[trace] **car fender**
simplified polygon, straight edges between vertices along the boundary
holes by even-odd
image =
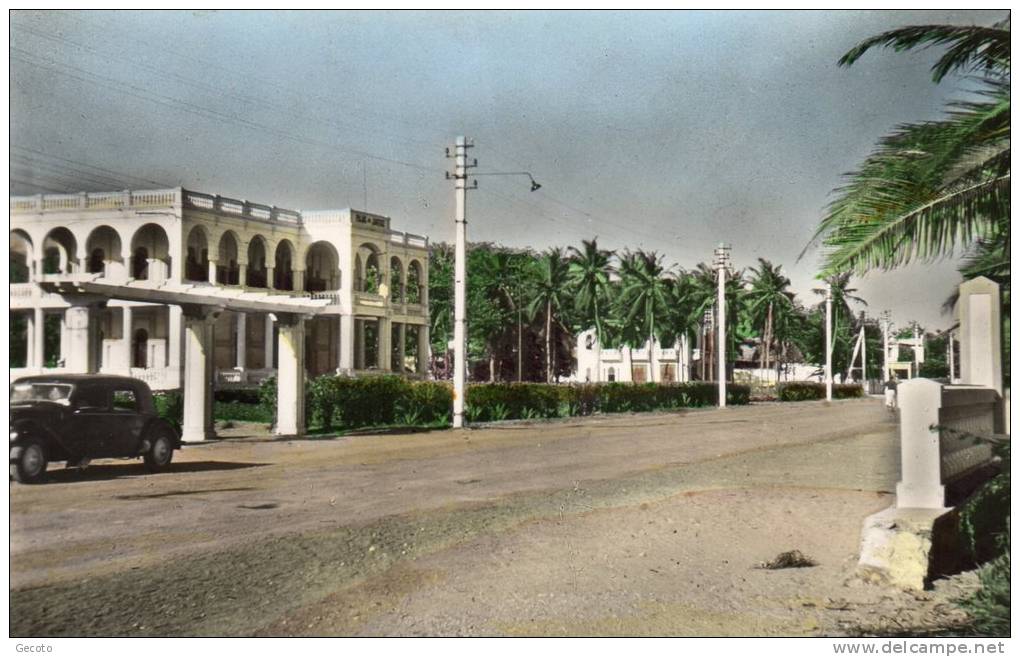
[[[14,423],[11,427],[12,431],[16,431],[18,436],[11,448],[12,459],[14,456],[14,448],[23,448],[23,441],[27,438],[34,438],[40,440],[47,452],[52,452],[55,445],[67,452],[67,447],[53,431],[31,420],[23,420]]]
[[[167,428],[174,437],[173,449],[180,449],[182,445],[181,440],[181,436],[172,423],[161,417],[154,417],[146,423],[141,434],[141,439],[144,441],[151,431],[161,427]]]

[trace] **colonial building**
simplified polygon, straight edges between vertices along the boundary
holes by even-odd
[[[103,298],[86,305],[42,288],[38,283],[72,274],[123,285],[139,281],[186,284],[229,296],[255,292],[328,300],[326,307],[305,323],[305,368],[309,377],[329,372],[390,371],[423,376],[428,368],[428,238],[392,230],[390,218],[353,209],[300,212],[176,188],[156,190],[26,196],[10,198],[11,378],[45,372],[96,372],[126,374],[146,381],[156,390],[181,387],[183,318],[180,306]],[[213,330],[213,359],[218,386],[254,385],[275,372],[277,328],[273,314],[226,311],[218,315]],[[67,339],[82,332],[89,334],[86,341]]]

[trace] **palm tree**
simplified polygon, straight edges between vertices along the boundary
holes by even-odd
[[[597,238],[590,240],[583,240],[581,250],[571,246],[568,251],[570,258],[567,275],[569,283],[576,294],[575,302],[584,330],[594,327],[598,346],[596,371],[601,373],[601,349],[606,346],[606,335],[604,323],[604,315],[609,310],[610,300],[610,277],[614,270],[611,261],[614,252],[598,248]]]
[[[848,270],[862,274],[873,268],[888,269],[909,263],[912,259],[929,260],[952,253],[957,244],[969,245],[984,240],[998,246],[999,261],[1008,261],[1010,190],[1010,23],[1008,19],[991,27],[934,25],[916,26],[889,31],[862,42],[840,59],[840,65],[851,66],[873,47],[891,47],[899,51],[936,45],[949,47],[932,67],[934,82],[940,82],[951,72],[980,73],[982,86],[979,101],[951,103],[947,119],[903,125],[882,140],[858,171],[851,173],[822,220],[810,246],[820,241],[824,249],[824,275]]]
[[[824,348],[833,350],[833,372],[840,370],[836,363],[836,343],[843,338],[845,343],[858,327],[854,324],[855,314],[850,304],[852,303],[868,305],[864,299],[855,295],[858,289],[849,287],[851,273],[829,275],[825,280],[831,290],[832,306],[832,327],[833,345],[828,345]],[[812,290],[817,294],[824,297],[826,290],[822,288]],[[845,317],[849,320],[844,326],[840,321],[840,317]],[[824,300],[816,306],[820,311],[824,306]],[[841,333],[841,328],[845,328],[847,330]]]
[[[761,344],[760,365],[764,370],[771,367],[771,348],[774,338],[775,315],[788,313],[792,310],[794,294],[788,290],[792,281],[781,272],[782,265],[775,266],[769,261],[759,257],[759,269],[752,268],[751,288],[746,295],[747,304],[746,309],[752,320],[763,324]]]
[[[551,383],[553,379],[554,356],[553,351],[554,310],[558,312],[565,306],[571,293],[567,285],[569,264],[564,258],[562,250],[558,248],[550,248],[539,260],[537,280],[530,291],[531,300],[527,308],[529,319],[533,320],[541,310],[545,310],[545,362],[547,383]]]
[[[626,333],[624,338],[631,347],[647,341],[649,346],[649,361],[651,369],[656,366],[654,357],[657,341],[666,333],[671,306],[671,283],[667,277],[668,271],[662,264],[662,257],[654,252],[639,250],[635,252],[625,252],[620,261],[620,272],[621,282],[619,303]],[[655,371],[650,373],[650,379],[654,381]]]

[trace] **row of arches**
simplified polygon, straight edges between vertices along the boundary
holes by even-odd
[[[304,256],[304,281],[297,281],[294,265],[297,260],[297,249],[290,240],[282,239],[274,246],[261,236],[255,236],[248,243],[242,260],[240,240],[232,230],[224,231],[214,248],[215,260],[211,260],[208,232],[201,226],[194,226],[188,233],[185,245],[184,280],[236,285],[240,284],[242,263],[246,263],[244,281],[248,287],[315,292],[338,290],[342,286],[338,252],[330,242],[322,241],[311,243]],[[41,274],[73,273],[78,270],[110,276],[124,274],[135,279],[164,279],[169,276],[171,260],[168,235],[160,225],[149,222],[135,231],[128,251],[130,262],[124,263],[124,250],[120,234],[108,225],[98,226],[89,233],[81,251],[75,235],[66,227],[57,227],[45,235],[42,246]],[[390,302],[417,304],[423,301],[424,280],[422,264],[414,258],[406,264],[397,256],[391,257],[385,271],[382,266],[382,254],[375,245],[366,242],[356,250],[354,261],[354,286],[357,291],[379,294],[385,284]],[[32,238],[24,230],[16,229],[10,232],[10,274],[12,284],[30,281],[35,252]]]
[[[405,270],[403,261],[398,256],[392,256],[389,262],[387,288],[389,299],[392,303],[401,303],[418,304],[423,302],[423,271],[420,262],[415,259],[410,260]],[[365,243],[355,252],[355,262],[354,273],[356,290],[371,294],[381,294],[382,284],[386,277],[380,266],[380,253],[373,244]]]

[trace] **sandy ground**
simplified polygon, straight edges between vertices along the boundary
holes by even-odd
[[[168,472],[150,476],[136,462],[98,462],[83,473],[52,468],[46,486],[11,485],[11,634],[15,636],[102,635],[825,635],[931,627],[960,618],[948,600],[974,584],[959,577],[917,596],[852,582],[861,523],[865,516],[888,505],[899,468],[894,418],[875,399],[607,417],[411,435],[359,436],[328,440],[274,441],[251,436],[251,426],[224,432],[238,437],[183,449]],[[790,548],[800,550],[819,562],[814,568],[769,571],[757,566]]]

